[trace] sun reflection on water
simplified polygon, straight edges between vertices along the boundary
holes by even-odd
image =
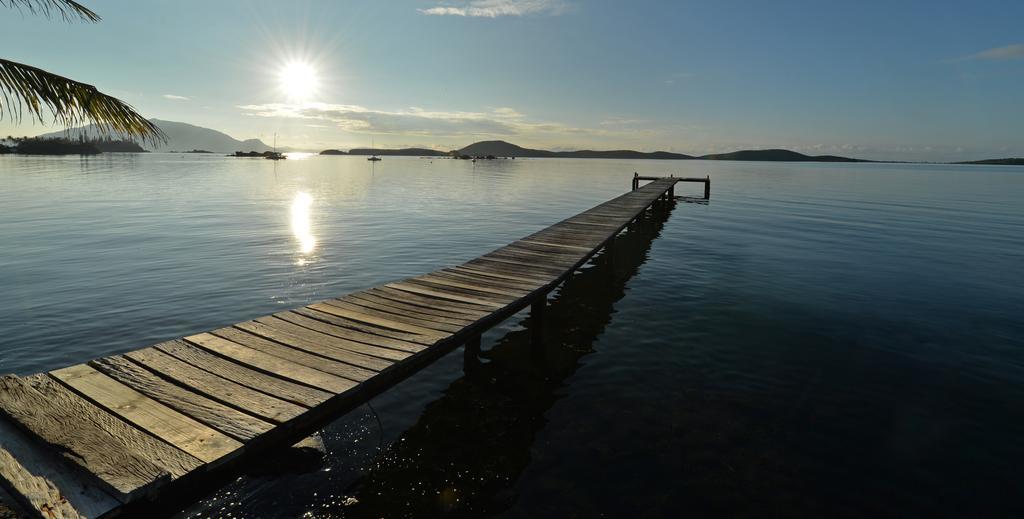
[[[313,203],[313,199],[308,193],[302,192],[298,192],[292,202],[290,210],[291,224],[292,231],[299,245],[298,252],[302,254],[309,254],[316,248],[316,237],[312,234],[311,223],[311,207]],[[301,263],[305,263],[305,260],[300,260]]]

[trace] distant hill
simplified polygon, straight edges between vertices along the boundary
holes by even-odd
[[[327,149],[329,150],[324,150],[319,153],[321,155],[347,155],[347,153],[343,151],[335,149]]]
[[[501,140],[481,141],[455,151],[460,155],[479,156],[512,157],[543,158],[547,157],[576,158],[634,159],[659,159],[678,160],[695,158],[688,155],[661,151],[651,152],[642,152],[631,150],[621,150],[599,151],[592,150],[564,151],[560,152],[525,148]]]
[[[870,161],[829,155],[813,156],[806,155],[798,152],[782,149],[768,149],[766,150],[743,150],[729,153],[705,155],[698,158],[705,160],[761,161],[807,162],[872,162]]]
[[[250,151],[265,152],[273,149],[258,139],[237,140],[222,132],[185,123],[155,119],[151,119],[168,137],[166,142],[156,146],[148,146],[153,151],[190,150],[194,149],[218,152]],[[40,137],[65,137],[76,138],[81,135],[91,138],[101,135],[93,124],[79,128],[46,134]]]
[[[958,162],[955,164],[965,164],[988,165],[1024,165],[1024,158],[1003,158],[1001,159],[991,159],[971,161]]]
[[[363,155],[367,156],[371,155],[388,156],[448,156],[447,152],[424,148],[381,149],[369,148],[355,148],[348,151],[348,155]]]

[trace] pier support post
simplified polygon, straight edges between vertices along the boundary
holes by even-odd
[[[543,344],[544,318],[546,303],[546,294],[533,301],[531,305],[530,322],[531,320],[531,346],[533,350],[540,350]]]
[[[481,346],[481,335],[477,335],[465,342],[464,351],[464,372],[469,372],[476,368],[479,364],[479,358]]]
[[[638,180],[639,175],[636,171],[632,180],[631,188],[632,187],[631,191],[636,191],[638,188],[639,178]]]
[[[709,201],[710,197],[710,188],[711,184],[710,177],[709,175],[706,177],[705,184],[704,199]]]

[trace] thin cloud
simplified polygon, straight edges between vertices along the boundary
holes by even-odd
[[[177,101],[189,101],[192,99],[189,97],[179,95],[169,94],[163,94],[163,98],[170,100]]]
[[[425,9],[417,9],[421,13],[427,15],[495,18],[503,16],[548,15],[562,14],[567,6],[562,0],[471,0],[458,6],[442,5]]]
[[[1024,59],[1024,44],[1015,44],[1002,47],[988,49],[975,54],[969,57],[970,59],[991,60],[1005,60]]]
[[[330,122],[347,132],[439,137],[485,136],[503,138],[522,135],[539,135],[636,136],[636,131],[617,131],[576,127],[560,123],[530,120],[524,115],[511,108],[503,107],[487,112],[439,111],[415,107],[403,110],[377,110],[356,105],[313,103],[300,105],[279,103],[239,106],[245,115],[263,117],[292,118]]]

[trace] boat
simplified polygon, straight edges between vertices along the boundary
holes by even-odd
[[[369,161],[380,161],[383,159],[374,153],[372,153],[371,156],[366,159]],[[375,149],[373,142],[373,139],[371,139],[371,152],[373,152]]]
[[[276,151],[276,138],[277,134],[275,132],[274,139],[274,150],[271,152],[265,152],[264,157],[269,160],[282,160],[288,158],[284,154]]]

